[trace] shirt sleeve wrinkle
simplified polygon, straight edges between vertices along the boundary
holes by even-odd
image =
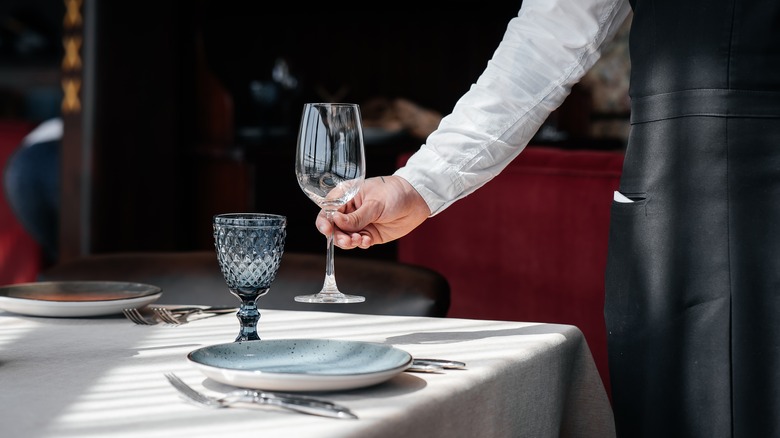
[[[408,180],[423,197],[435,216],[457,200],[467,196],[500,173],[524,148],[551,112],[561,104],[573,86],[598,59],[600,47],[627,16],[628,4],[623,0],[525,0],[517,17],[510,20],[506,33],[485,70],[469,90],[456,103],[452,113],[443,118],[437,130],[430,135],[425,143],[396,174]],[[621,21],[613,26],[614,19]]]

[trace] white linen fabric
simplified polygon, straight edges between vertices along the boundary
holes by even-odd
[[[610,403],[582,333],[571,325],[440,318],[364,315],[329,312],[263,310],[258,329],[263,340],[296,338],[341,339],[382,343],[403,349],[415,356],[465,361],[468,369],[429,374],[404,372],[377,386],[316,394],[348,407],[359,416],[359,420],[339,420],[289,412],[273,407],[208,409],[185,402],[162,376],[171,371],[193,386],[212,394],[225,393],[231,388],[207,378],[185,359],[188,353],[203,346],[232,342],[239,328],[235,315],[224,315],[179,326],[135,326],[121,316],[94,318],[49,318],[27,317],[0,311],[0,419],[3,438],[108,437],[234,437],[245,436],[313,438],[477,437],[486,438],[610,438],[616,436]]]
[[[500,173],[525,147],[552,111],[556,109],[570,93],[571,89],[598,60],[602,48],[614,35],[631,12],[628,0],[524,0],[517,16],[510,20],[505,35],[481,76],[457,102],[451,114],[443,118],[437,130],[430,134],[425,144],[394,174],[407,180],[422,196],[435,216],[454,202],[468,195]]]

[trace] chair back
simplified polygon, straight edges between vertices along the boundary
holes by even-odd
[[[350,304],[315,304],[294,302],[294,296],[318,292],[323,285],[325,274],[325,254],[284,252],[280,268],[268,294],[258,299],[259,309],[303,310],[388,315],[445,317],[450,305],[450,285],[443,275],[429,268],[394,261],[341,256],[335,260],[335,269],[339,288],[346,293],[366,296],[366,302]],[[193,251],[189,252],[139,252],[90,255],[58,264],[39,274],[39,281],[75,280],[84,281],[122,281],[146,283],[162,287],[163,293],[158,304],[238,305],[238,299],[229,292],[218,265],[214,251]]]

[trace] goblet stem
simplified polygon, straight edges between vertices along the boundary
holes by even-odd
[[[260,340],[257,330],[257,325],[259,321],[260,315],[257,305],[257,299],[261,296],[268,292],[268,288],[256,294],[249,295],[232,292],[241,299],[241,304],[236,315],[240,323],[240,329],[239,334],[235,340],[236,342],[241,341]]]

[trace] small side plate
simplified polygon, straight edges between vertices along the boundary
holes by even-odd
[[[0,309],[29,316],[61,317],[86,317],[108,315],[120,313],[124,308],[141,307],[155,301],[160,298],[162,291],[160,287],[149,284],[105,281],[53,281],[15,284],[0,287]]]

